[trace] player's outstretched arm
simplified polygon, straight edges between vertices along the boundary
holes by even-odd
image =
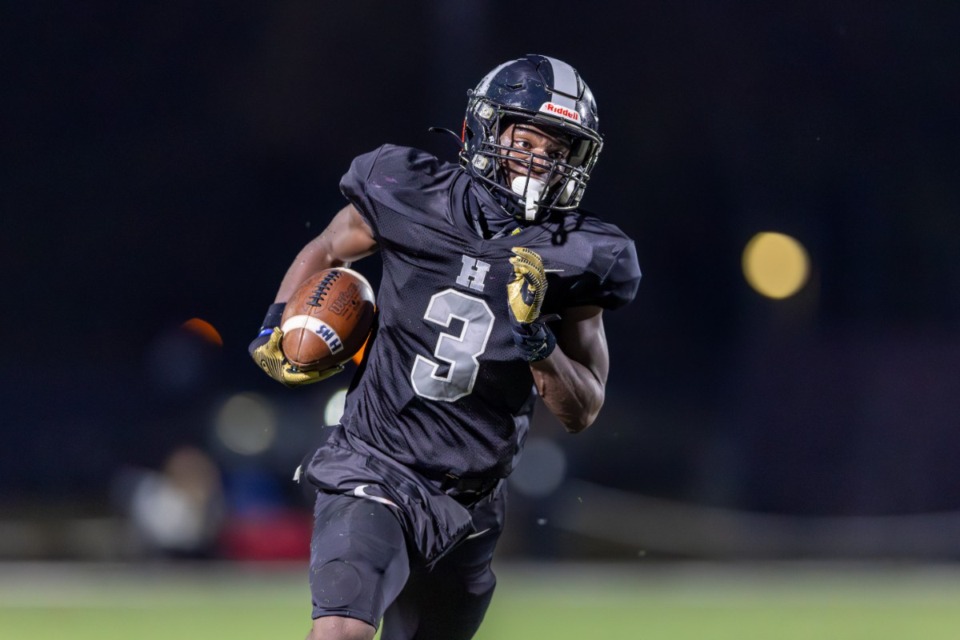
[[[609,354],[602,319],[602,309],[598,307],[577,307],[565,311],[556,328],[557,346],[547,358],[530,363],[535,383],[546,406],[561,422],[568,432],[577,433],[589,427],[595,420],[603,404],[605,395],[605,385],[609,371]]]

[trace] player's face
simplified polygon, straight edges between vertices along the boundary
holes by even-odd
[[[554,162],[567,160],[570,154],[570,142],[562,137],[529,124],[518,123],[508,125],[501,134],[500,144],[512,150],[507,152],[507,157],[516,158],[516,162],[508,160],[504,163],[508,176],[508,182],[519,176],[526,176],[528,171],[528,162],[532,162],[532,176],[544,180]],[[559,180],[561,176],[555,173],[551,181]]]

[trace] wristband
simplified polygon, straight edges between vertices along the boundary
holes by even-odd
[[[550,328],[543,321],[536,321],[532,323],[512,323],[513,335],[514,342],[527,362],[536,362],[547,358],[552,352],[556,346],[556,337]]]
[[[261,327],[260,336],[266,335],[272,332],[273,327],[279,327],[281,323],[282,317],[286,304],[285,302],[280,302],[278,303],[273,303],[269,306]]]

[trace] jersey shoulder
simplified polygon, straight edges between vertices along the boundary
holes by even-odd
[[[416,183],[428,182],[430,177],[440,171],[443,166],[448,164],[429,153],[415,148],[390,144],[385,144],[373,150],[358,156],[352,161],[350,169],[343,178],[351,183],[364,184],[371,181],[383,187],[412,181]]]
[[[408,217],[415,217],[423,213],[432,214],[443,210],[447,202],[450,183],[460,169],[458,165],[443,161],[429,153],[415,148],[387,144],[356,157],[340,183],[341,192],[360,210],[376,230],[381,217],[388,212]]]
[[[575,212],[563,216],[560,220],[552,223],[549,246],[544,248],[545,257],[554,263],[556,285],[554,289],[562,293],[560,306],[574,306],[597,305],[609,310],[624,306],[635,297],[641,278],[641,274],[634,241],[616,225],[584,212]]]

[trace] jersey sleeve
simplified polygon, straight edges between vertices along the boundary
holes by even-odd
[[[582,306],[597,306],[609,310],[615,310],[629,303],[635,297],[641,277],[634,241],[614,225],[593,218],[570,222],[569,230],[561,247],[552,246],[544,249],[546,253],[545,263],[556,268],[553,273],[547,272],[551,283],[546,297],[552,312],[562,313],[563,308]],[[551,287],[555,293],[551,297]]]
[[[597,299],[594,303],[606,309],[613,310],[621,307],[632,301],[637,292],[641,276],[635,245],[633,241],[627,241],[614,256],[605,274],[601,278],[597,294]]]
[[[574,273],[567,277],[560,276],[556,282],[559,296],[553,303],[561,307],[598,306],[607,310],[614,310],[626,305],[635,297],[641,277],[634,242],[623,238],[620,242],[590,246],[593,253],[592,259],[587,267],[578,273]],[[548,289],[548,301],[550,301],[550,294]]]
[[[442,162],[433,155],[414,148],[387,144],[354,159],[340,183],[342,193],[359,211],[371,228],[377,241],[391,237],[406,238],[410,226],[420,225],[445,214],[449,204],[449,185],[457,166]]]
[[[387,149],[386,144],[374,150],[356,157],[351,163],[349,168],[340,181],[340,189],[342,193],[359,211],[372,230],[376,238],[380,235],[375,206],[370,196],[368,185],[375,166],[382,153]]]

